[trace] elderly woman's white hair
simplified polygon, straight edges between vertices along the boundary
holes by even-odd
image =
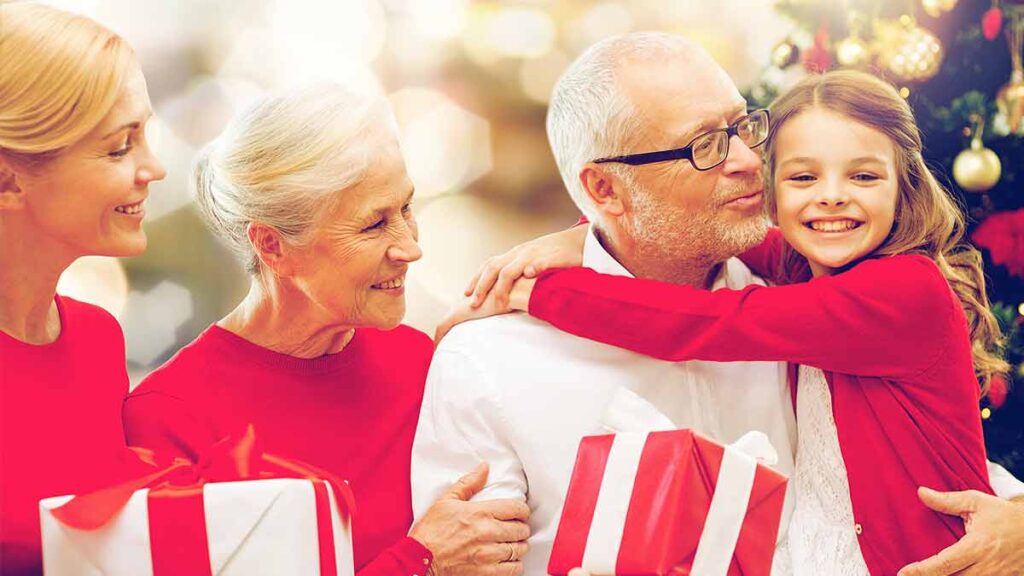
[[[194,171],[195,190],[200,210],[214,231],[240,258],[248,273],[254,275],[260,270],[260,261],[247,236],[250,223],[260,223],[276,229],[286,241],[296,245],[305,244],[319,218],[334,205],[342,191],[358,184],[364,179],[377,150],[397,133],[390,109],[384,99],[354,92],[338,84],[320,84],[263,99],[233,119],[222,135],[200,152]]]
[[[578,175],[584,164],[596,159],[626,153],[631,143],[641,137],[646,124],[622,91],[617,78],[618,69],[630,58],[649,58],[654,56],[711,58],[699,45],[678,35],[656,32],[638,32],[610,37],[591,46],[570,65],[556,83],[550,100],[546,123],[547,134],[562,178],[578,208],[593,221],[598,221],[598,215],[589,201]],[[632,173],[624,165],[608,164],[603,167],[633,185]]]

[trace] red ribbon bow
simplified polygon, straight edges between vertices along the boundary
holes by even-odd
[[[150,524],[150,537],[154,574],[181,574],[210,575],[209,550],[205,526],[202,487],[207,483],[282,478],[299,478],[312,480],[316,499],[321,571],[322,576],[336,576],[334,542],[330,502],[325,483],[330,485],[337,499],[343,522],[348,528],[355,511],[354,497],[348,484],[328,472],[312,465],[266,453],[258,446],[254,429],[251,423],[240,438],[227,437],[216,443],[195,463],[183,458],[177,458],[160,468],[154,451],[141,448],[131,448],[143,463],[158,469],[148,475],[75,497],[63,505],[52,510],[51,514],[64,525],[81,530],[96,530],[111,521],[128,502],[134,492],[149,487],[148,503]]]

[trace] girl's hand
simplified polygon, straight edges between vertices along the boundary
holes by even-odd
[[[514,282],[504,304],[498,303],[495,291],[491,291],[481,304],[474,306],[470,300],[465,300],[454,307],[436,329],[435,336],[435,345],[456,325],[463,322],[516,311],[528,311],[529,302],[536,279],[522,277]]]
[[[545,270],[555,268],[578,266],[582,264],[582,254],[588,226],[578,225],[572,228],[543,236],[515,247],[500,256],[493,257],[486,262],[472,279],[464,292],[465,296],[471,297],[468,303],[469,308],[478,308],[489,298],[494,297],[496,308],[508,312],[510,294],[514,283],[521,277],[532,279]]]

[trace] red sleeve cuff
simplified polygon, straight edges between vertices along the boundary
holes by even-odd
[[[407,536],[383,551],[373,560],[357,571],[357,576],[425,576],[433,560],[433,556],[429,549],[416,540]]]
[[[397,543],[391,548],[402,567],[408,569],[407,573],[411,575],[417,575],[421,576],[425,575],[433,560],[433,555],[431,551],[414,538],[407,536]]]

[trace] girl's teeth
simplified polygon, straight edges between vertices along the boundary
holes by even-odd
[[[814,231],[831,232],[841,232],[851,230],[859,226],[861,223],[851,220],[845,220],[841,221],[811,221],[810,226]]]

